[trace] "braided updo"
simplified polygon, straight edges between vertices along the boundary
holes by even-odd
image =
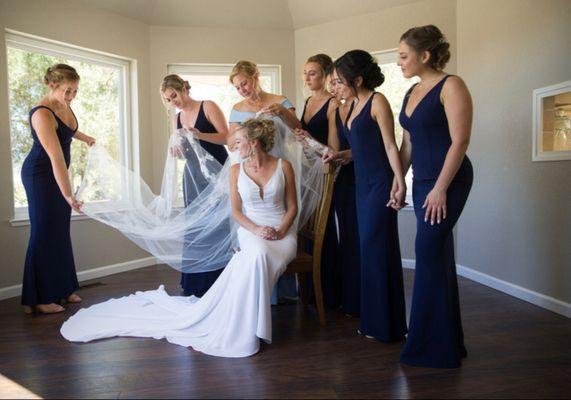
[[[240,130],[243,131],[248,141],[258,140],[263,151],[267,152],[271,150],[274,144],[275,139],[276,129],[274,121],[266,119],[261,119],[254,118],[247,120],[240,126]]]
[[[419,54],[425,51],[429,52],[430,56],[428,63],[431,68],[439,71],[443,70],[450,59],[450,53],[449,49],[450,45],[438,27],[431,25],[425,25],[427,26],[415,27],[408,30],[401,36],[400,41],[405,43],[412,48]]]
[[[66,64],[59,63],[52,66],[47,69],[44,78],[44,82],[46,85],[53,84],[58,85],[65,81],[70,82],[76,82],[80,80],[80,77],[75,68],[72,67]]]

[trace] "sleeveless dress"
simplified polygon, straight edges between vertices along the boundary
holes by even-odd
[[[339,243],[337,251],[337,258],[342,279],[342,299],[341,303],[343,311],[347,314],[354,316],[360,316],[360,287],[361,283],[360,264],[360,246],[357,219],[354,162],[341,166],[335,182],[333,197],[333,204],[337,218],[339,233]],[[345,127],[338,108],[335,113],[335,119],[340,145],[340,150],[349,150],[350,146],[345,136]],[[352,111],[353,104],[348,112]]]
[[[235,253],[219,277],[201,299],[196,297],[169,296],[162,286],[156,291],[139,292],[123,298],[113,299],[81,310],[63,324],[60,332],[68,341],[83,342],[116,336],[149,337],[161,339],[183,346],[190,346],[197,350],[210,355],[224,357],[247,357],[259,351],[259,338],[271,344],[272,333],[270,295],[273,287],[290,262],[295,258],[297,245],[295,228],[290,229],[283,239],[273,241],[265,240],[241,227],[237,231],[241,251]],[[246,173],[241,163],[238,179],[238,190],[242,199],[244,215],[259,225],[279,226],[285,212],[285,176],[280,158],[274,173],[263,189],[263,198],[258,186]]]
[[[446,76],[428,92],[416,107],[410,117],[405,114],[411,88],[405,97],[399,118],[402,127],[409,132],[412,146],[413,190],[414,207],[417,220],[417,231],[415,244],[416,262],[413,294],[408,337],[401,355],[401,363],[426,367],[456,368],[460,366],[462,357],[466,357],[461,320],[453,238],[453,229],[463,209],[472,185],[473,173],[471,162],[466,155],[447,192],[447,218],[431,227],[430,222],[424,222],[425,209],[422,208],[426,197],[433,188],[444,164],[445,157],[452,142],[445,111],[440,99],[442,88],[449,76]]]
[[[224,265],[220,265],[220,269],[212,271],[199,273],[181,273],[181,285],[185,296],[194,295],[200,297],[208,290],[221,273]],[[195,153],[191,151],[184,151],[186,147],[184,141],[188,142],[188,139],[184,138],[182,146],[187,165],[183,177],[183,193],[185,206],[188,206],[199,194],[194,190],[195,186],[187,184],[187,181],[192,179],[189,174],[189,170],[195,170],[200,168],[198,160]],[[199,140],[201,146],[217,160],[220,164],[224,164],[228,157],[228,153],[223,145],[214,144],[203,140]],[[213,133],[217,130],[207,118],[204,111],[204,102],[201,102],[199,110],[194,127],[204,133]],[[180,112],[177,116],[177,129],[183,128]],[[202,185],[195,185],[203,189],[208,185],[205,180]]]
[[[271,305],[278,305],[280,298],[291,299],[298,299],[297,281],[294,274],[287,274],[280,278],[278,283],[272,292]],[[241,124],[247,120],[255,117],[256,112],[248,111],[239,111],[232,109],[229,118],[229,123],[236,123]],[[288,109],[294,109],[295,107],[286,97],[281,101],[281,105]]]
[[[33,113],[42,107],[52,112],[57,122],[56,134],[59,140],[67,168],[71,161],[70,146],[77,129],[73,130],[64,123],[52,110],[45,106],[38,106],[30,109],[29,118],[33,140],[32,147],[22,166],[21,177],[27,195],[30,224],[30,236],[25,263],[21,303],[32,307],[38,304],[58,303],[78,289],[78,285],[70,234],[70,226],[71,208],[63,196],[55,178],[49,156],[43,147],[31,122]]]
[[[342,279],[340,269],[340,265],[337,258],[338,246],[337,230],[335,219],[334,200],[331,206],[324,238],[322,253],[322,261],[321,266],[323,298],[325,305],[330,308],[336,308],[341,305],[342,297]],[[316,140],[327,146],[329,129],[327,111],[332,98],[328,99],[325,103],[307,123],[305,121],[305,115],[309,97],[305,103],[301,119],[302,129],[307,130]],[[307,276],[308,292],[313,294],[312,285],[313,281],[312,276]],[[308,242],[305,251],[311,254],[313,250],[312,242]]]
[[[351,126],[344,131],[352,151],[354,163],[356,184],[356,198],[361,260],[361,300],[360,329],[362,334],[369,335],[386,342],[400,340],[407,334],[402,265],[398,233],[397,212],[386,205],[389,199],[394,175],[387,156],[378,124],[371,116],[372,100],[377,93],[373,93],[359,114],[354,119]],[[350,113],[346,120],[350,121]]]

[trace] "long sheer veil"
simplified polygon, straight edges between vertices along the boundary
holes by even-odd
[[[94,146],[90,149],[84,177],[76,197],[84,203],[82,210],[86,215],[116,229],[159,260],[182,272],[205,272],[223,268],[239,247],[236,236],[237,225],[231,217],[229,186],[229,171],[232,164],[240,161],[236,154],[231,154],[223,166],[201,146],[191,133],[182,129],[172,133],[166,153],[166,158],[160,194],[154,194],[142,178],[116,161],[101,146]],[[294,223],[295,229],[300,229],[309,219],[316,207],[323,182],[322,163],[318,153],[306,149],[296,141],[292,131],[278,117],[257,116],[257,118],[270,118],[274,121],[276,129],[275,143],[269,154],[289,160],[295,172],[298,203],[298,214]],[[183,157],[184,167],[179,160]]]

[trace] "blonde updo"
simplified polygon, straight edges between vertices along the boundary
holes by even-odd
[[[247,77],[255,80],[259,75],[259,71],[257,65],[253,62],[245,60],[242,60],[237,62],[233,68],[229,77],[230,84],[233,84],[233,79],[238,75],[243,75]]]
[[[52,84],[59,85],[65,81],[70,82],[76,82],[80,80],[80,77],[75,68],[72,67],[66,64],[60,64],[56,64],[48,68],[44,76],[44,83],[47,85]]]
[[[240,126],[240,130],[244,133],[248,141],[258,140],[263,151],[268,152],[273,148],[276,132],[276,128],[273,120],[252,118],[252,119],[247,120]]]
[[[164,77],[163,81],[161,85],[161,93],[163,93],[169,88],[177,92],[184,92],[188,93],[191,87],[188,81],[184,80],[180,76],[175,74],[171,74]]]

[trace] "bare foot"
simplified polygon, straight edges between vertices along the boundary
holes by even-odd
[[[68,297],[66,301],[69,303],[78,303],[82,301],[81,297],[74,293]]]
[[[49,303],[51,304],[39,304],[34,307],[35,311],[42,314],[50,314],[59,313],[65,311],[65,308],[58,304],[54,303]]]

